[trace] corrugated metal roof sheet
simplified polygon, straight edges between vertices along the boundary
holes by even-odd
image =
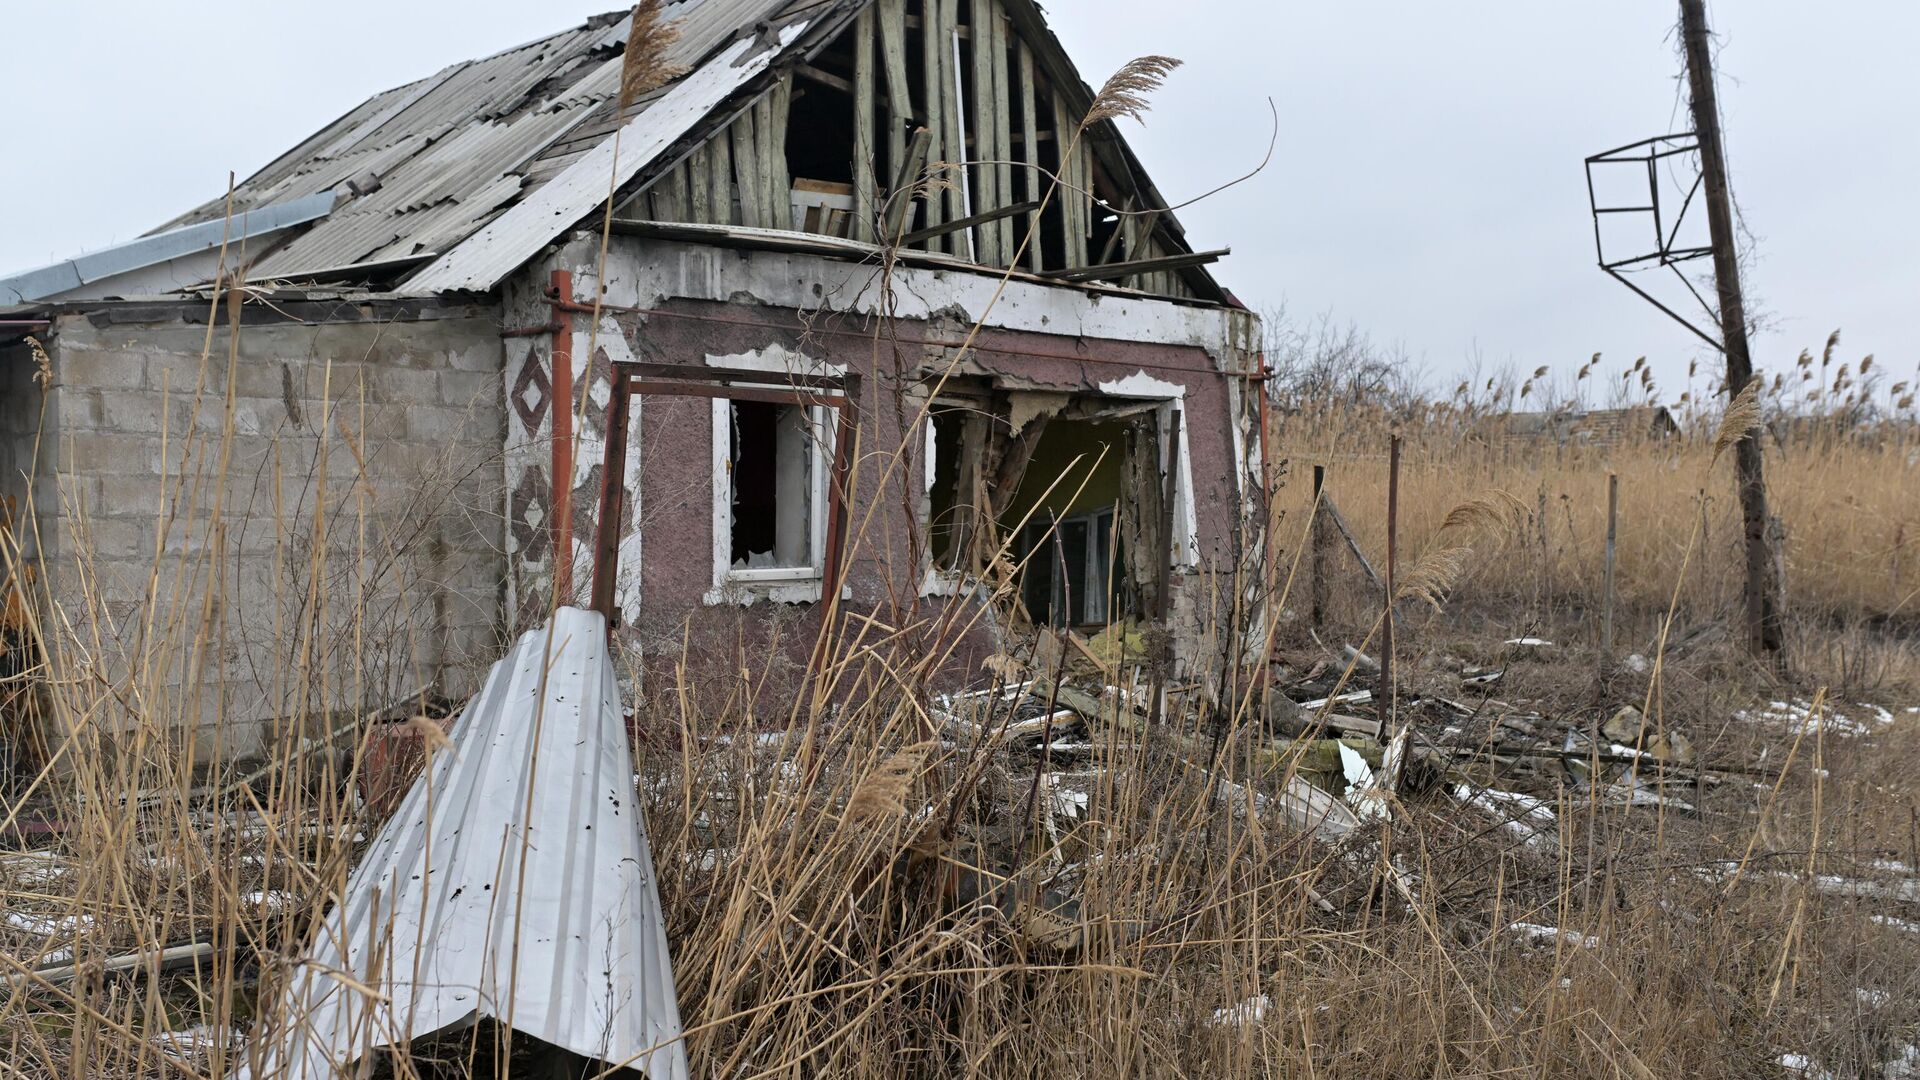
[[[235,209],[277,204],[376,177],[379,187],[358,196],[254,265],[255,276],[293,278],[394,259],[445,253],[560,172],[552,169],[533,176],[531,167],[545,149],[587,120],[609,120],[627,29],[627,18],[612,14],[373,96],[240,184],[233,193]],[[793,0],[680,0],[666,9],[681,31],[668,60],[691,67]],[[224,195],[162,227],[217,220],[226,212]]]
[[[456,722],[449,739],[379,833],[290,976],[255,1076],[310,1080],[332,1077],[373,1048],[416,1039],[478,1017],[509,1018],[513,1029],[595,1060],[619,1063],[651,1050],[632,1065],[656,1080],[685,1080],[688,1069],[652,858],[636,801],[635,777],[602,615],[561,607],[552,624],[521,636]],[[345,980],[377,988],[385,1000],[370,1000]]]
[[[608,198],[608,191],[637,175],[657,155],[685,135],[727,97],[765,69],[784,48],[799,38],[809,24],[805,20],[782,27],[776,42],[762,47],[755,38],[739,40],[675,83],[660,98],[622,127],[618,155],[611,138],[600,143],[404,284],[400,291],[411,295],[490,290],[562,232],[570,228]]]

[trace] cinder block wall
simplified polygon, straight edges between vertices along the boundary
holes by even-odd
[[[249,307],[235,342],[225,324],[208,331],[206,308],[109,308],[57,320],[52,340],[58,427],[59,548],[49,562],[51,595],[68,621],[101,633],[111,678],[125,679],[138,663],[158,673],[142,680],[168,691],[141,705],[146,721],[189,736],[200,760],[249,756],[280,740],[331,729],[427,687],[456,697],[472,691],[499,649],[503,579],[501,342],[496,308],[427,311],[336,304],[312,322]],[[117,724],[140,722],[123,706],[108,709]]]

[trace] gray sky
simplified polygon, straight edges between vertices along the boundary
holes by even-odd
[[[1164,195],[1179,201],[1246,170],[1264,153],[1276,104],[1280,138],[1271,167],[1254,179],[1180,214],[1196,247],[1232,246],[1218,275],[1252,307],[1286,304],[1297,317],[1328,312],[1402,348],[1442,384],[1478,356],[1486,364],[1571,371],[1597,350],[1610,368],[1649,354],[1670,399],[1702,346],[1595,267],[1581,158],[1599,150],[1687,126],[1676,80],[1672,0],[1277,3],[1267,0],[1053,0],[1050,18],[1091,83],[1142,52],[1185,59],[1131,138]],[[556,30],[616,0],[274,3],[239,8],[146,3],[18,0],[0,12],[8,36],[10,163],[0,174],[0,272],[23,269],[131,237],[222,191],[228,169],[244,176],[376,91]],[[1756,342],[1756,360],[1778,368],[1840,326],[1847,360],[1871,352],[1900,379],[1920,363],[1920,205],[1912,186],[1920,170],[1920,74],[1909,54],[1920,33],[1920,5],[1884,0],[1822,5],[1795,0],[1720,0],[1712,13],[1723,38],[1721,87],[1736,194],[1758,244],[1748,286],[1774,327]]]

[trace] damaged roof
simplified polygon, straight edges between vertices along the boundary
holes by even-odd
[[[431,76],[376,95],[245,180],[234,192],[235,213],[342,188],[351,200],[255,264],[251,274],[259,278],[339,277],[345,271],[425,262],[450,250],[542,184],[530,175],[535,160],[616,96],[629,17],[623,12],[590,18],[583,25],[480,59],[453,65]],[[669,54],[668,62],[695,70],[739,31],[793,5],[792,0],[680,0],[665,9],[681,31]],[[164,229],[223,218],[227,201],[223,195],[160,227]]]
[[[629,21],[626,10],[597,16],[566,30],[374,95],[237,185],[230,198],[235,220],[251,215],[279,223],[282,208],[327,202],[327,210],[271,234],[248,274],[255,282],[369,284],[411,295],[490,290],[605,203],[613,172],[624,189],[644,184],[673,164],[698,126],[765,89],[777,67],[808,58],[866,7],[868,0],[673,0],[663,11],[679,32],[665,60],[686,73],[619,111],[616,100]],[[1001,0],[1016,26],[1034,42],[1036,62],[1084,107],[1093,97],[1032,0]],[[224,194],[101,256],[128,248],[172,250],[174,236],[196,237],[229,214]],[[1091,141],[1108,146],[1115,166],[1133,175],[1146,208],[1167,207],[1124,142],[1106,123]],[[1156,228],[1176,253],[1190,250],[1171,212],[1161,212]],[[58,288],[21,292],[20,302],[58,296]]]

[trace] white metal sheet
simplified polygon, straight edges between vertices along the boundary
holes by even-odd
[[[652,858],[636,798],[633,768],[602,615],[562,607],[551,625],[523,634],[454,724],[450,746],[440,748],[351,875],[345,893],[294,970],[254,1077],[320,1080],[377,1048],[489,1017],[540,1040],[598,1060],[631,1064],[655,1080],[683,1080],[688,1070]],[[353,982],[379,993],[372,999]]]

